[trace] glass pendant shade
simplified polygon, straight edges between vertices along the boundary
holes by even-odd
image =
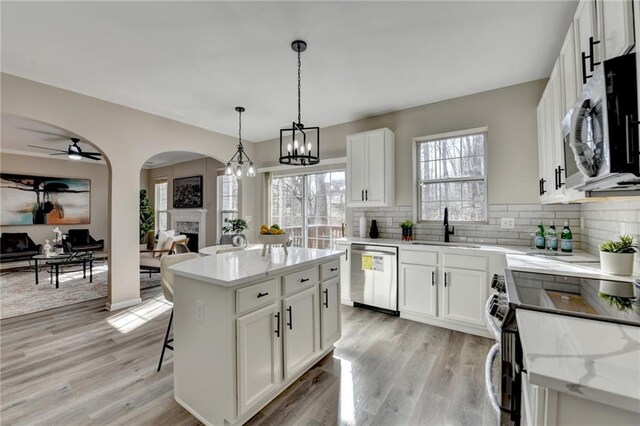
[[[246,153],[243,146],[241,135],[241,115],[246,109],[242,107],[236,107],[235,109],[239,114],[239,133],[237,150],[233,157],[227,162],[225,169],[225,174],[228,176],[234,176],[238,179],[240,179],[244,176],[251,177],[255,177],[256,175],[255,167],[253,162]]]

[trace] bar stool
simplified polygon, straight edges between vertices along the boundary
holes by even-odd
[[[162,288],[165,299],[173,305],[174,283],[174,275],[169,269],[169,267],[182,262],[201,257],[196,253],[189,252],[187,253],[170,255],[163,258],[161,264],[161,278]],[[171,313],[165,337],[157,370],[159,372],[161,368],[165,351],[167,349],[173,350],[174,349],[172,345],[174,338],[170,337],[173,318],[173,306],[171,312]]]

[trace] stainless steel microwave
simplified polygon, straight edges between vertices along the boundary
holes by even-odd
[[[605,61],[594,73],[591,79],[584,89],[578,101],[563,121],[563,127],[565,163],[565,187],[585,191],[621,189],[640,189],[640,155],[638,139],[638,112],[636,62],[635,54],[629,54]]]

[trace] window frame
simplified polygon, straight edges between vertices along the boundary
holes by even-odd
[[[168,177],[158,177],[154,179],[154,201],[153,205],[154,209],[154,235],[158,235],[159,232],[168,230],[170,228],[169,217],[169,194]],[[164,184],[166,187],[166,205],[164,210],[158,209],[158,195],[157,186]],[[164,213],[166,220],[166,225],[167,229],[163,230],[159,230],[159,221],[160,213]]]
[[[422,204],[420,187],[424,183],[459,182],[478,181],[482,180],[484,188],[484,214],[485,220],[477,221],[450,221],[450,223],[459,224],[488,224],[488,153],[487,149],[489,128],[487,126],[462,130],[417,137],[412,139],[412,147],[413,189],[413,220],[415,223],[434,224],[439,224],[441,220],[421,220],[421,214]],[[481,177],[465,177],[441,179],[429,179],[425,180],[419,179],[419,167],[420,159],[418,146],[422,143],[437,140],[447,139],[465,136],[483,134],[483,161],[484,173]]]
[[[268,181],[268,202],[268,223],[273,223],[273,179],[284,178],[294,175],[302,177],[302,197],[303,201],[302,208],[302,240],[305,245],[308,245],[308,236],[307,225],[308,217],[306,213],[307,191],[307,177],[311,175],[330,173],[343,172],[345,175],[345,189],[344,193],[345,201],[345,215],[343,224],[346,226],[347,218],[347,203],[346,199],[347,195],[346,184],[347,175],[346,171],[346,167],[340,167],[336,168],[331,168],[326,170],[310,171],[303,173],[288,173],[275,175],[270,175]],[[329,242],[330,246],[337,242],[330,237]],[[328,217],[330,223],[331,216]],[[315,240],[319,240],[318,238],[314,238]]]
[[[235,213],[237,218],[241,218],[241,195],[242,189],[241,180],[239,180],[233,176],[228,176],[224,174],[216,176],[217,188],[217,217],[218,221],[217,232],[217,241],[221,241],[220,240],[223,234],[222,228],[224,225],[223,221],[223,217],[225,213]],[[237,210],[223,210],[223,195],[224,179],[227,177],[232,177],[236,179],[237,185]]]

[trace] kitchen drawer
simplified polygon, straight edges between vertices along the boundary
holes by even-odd
[[[236,313],[241,314],[256,308],[267,305],[276,300],[277,280],[273,279],[236,290]]]
[[[320,273],[321,281],[325,281],[335,277],[338,277],[340,273],[339,269],[340,263],[341,262],[338,260],[320,265]]]
[[[487,271],[489,261],[487,257],[479,256],[460,255],[458,254],[445,253],[443,256],[444,258],[443,263],[445,267],[450,267],[455,268],[475,270],[482,271]]]
[[[283,296],[285,296],[302,289],[318,284],[318,266],[310,268],[298,272],[287,275],[283,277]]]
[[[438,260],[438,253],[433,251],[413,250],[403,249],[401,248],[399,252],[399,261],[402,263],[408,263],[427,266],[437,266]]]

